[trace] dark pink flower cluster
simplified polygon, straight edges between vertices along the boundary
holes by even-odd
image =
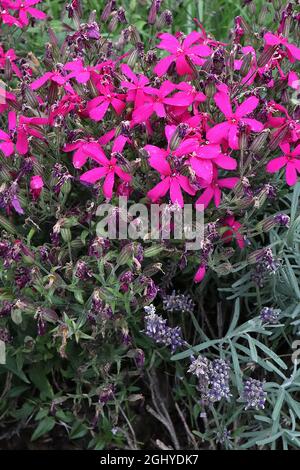
[[[300,124],[283,105],[268,98],[267,90],[273,88],[275,81],[295,90],[299,89],[298,76],[290,67],[300,58],[300,49],[280,34],[265,33],[263,40],[263,51],[259,57],[253,46],[244,46],[237,50],[233,62],[225,52],[225,44],[210,39],[202,28],[187,35],[163,33],[158,35],[158,48],[166,52],[165,56],[148,68],[127,61],[128,53],[119,57],[107,55],[91,64],[86,62],[82,54],[72,55],[62,63],[52,61],[52,69],[39,76],[27,69],[26,84],[27,94],[37,109],[28,116],[16,106],[16,96],[7,90],[5,104],[0,105],[0,113],[8,112],[8,128],[0,130],[0,149],[7,158],[15,153],[28,156],[32,141],[47,141],[47,129],[55,129],[70,118],[80,124],[81,131],[73,133],[61,150],[72,154],[74,168],[80,169],[89,164],[89,169],[81,174],[80,182],[91,185],[100,182],[103,194],[109,200],[116,194],[130,194],[134,189],[133,181],[142,154],[153,177],[152,187],[147,187],[145,195],[152,203],[166,199],[182,207],[185,202],[193,202],[197,210],[203,210],[213,202],[216,207],[220,206],[223,191],[232,190],[240,180],[241,155],[245,139],[250,143],[267,129],[271,130],[275,154],[280,146],[281,154],[267,163],[266,172],[273,173],[285,167],[287,185],[295,185],[300,167]],[[0,0],[0,17],[4,23],[21,27],[28,25],[28,14],[40,20],[46,16],[34,8],[38,0],[10,1]],[[15,77],[25,83],[14,51],[0,48],[0,72],[8,62]],[[223,221],[230,239],[234,234],[241,249],[245,245],[240,232],[241,224],[230,214]],[[33,198],[37,199],[43,188],[42,175],[35,175],[30,186]],[[202,264],[196,276],[197,281],[201,280],[206,268]],[[233,80],[227,78],[229,67],[240,78]],[[143,137],[136,140],[136,131]]]
[[[16,26],[22,28],[28,26],[31,17],[35,19],[42,20],[46,19],[47,15],[34,6],[43,0],[0,0],[0,22],[9,26]]]

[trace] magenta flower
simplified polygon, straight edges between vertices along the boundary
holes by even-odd
[[[44,186],[44,184],[43,180],[41,176],[37,175],[38,176],[32,176],[30,180],[30,189],[33,199],[36,200],[40,195]]]
[[[286,38],[281,35],[276,35],[272,33],[268,32],[264,35],[264,39],[267,46],[280,46],[278,45],[285,47],[287,51],[288,58],[291,62],[295,62],[295,60],[300,60],[300,49],[293,44],[289,43],[287,38]]]
[[[0,6],[0,25],[2,20],[3,24],[6,24],[11,27],[12,26],[16,26],[20,28],[24,27],[23,26],[21,22],[7,11],[7,8],[9,8],[8,2],[5,2],[1,1]]]
[[[122,64],[121,67],[122,73],[131,81],[122,81],[121,84],[122,87],[128,89],[126,101],[131,102],[133,101],[136,108],[142,105],[145,101],[145,91],[144,93],[145,88],[149,83],[149,79],[142,74],[138,76],[131,71],[130,67],[126,64]]]
[[[57,116],[64,117],[70,113],[70,112],[75,111],[79,114],[84,111],[81,97],[74,92],[73,93],[69,93],[63,96],[61,100],[56,105],[51,107],[49,115],[49,124],[53,126],[55,119]]]
[[[40,0],[16,0],[14,1],[8,1],[9,8],[13,10],[18,10],[18,19],[21,23],[21,27],[24,26],[28,26],[29,22],[28,14],[35,18],[39,20],[43,20],[47,18],[46,14],[35,8],[32,7],[42,1]]]
[[[122,113],[125,107],[125,104],[123,100],[125,96],[124,94],[119,94],[114,92],[112,86],[108,85],[98,84],[97,88],[101,96],[95,98],[88,102],[87,106],[87,110],[91,119],[98,121],[103,119],[109,107],[112,106],[116,113],[119,115]]]
[[[65,85],[67,81],[66,76],[63,75],[63,71],[56,70],[58,71],[48,72],[47,72],[43,75],[34,81],[32,82],[30,86],[32,90],[36,90],[40,88],[46,84],[49,81],[53,82],[60,86],[64,86]],[[69,90],[68,91],[72,92],[73,91],[70,85],[64,87]]]
[[[206,272],[206,266],[202,264],[201,263],[194,277],[194,282],[197,283],[201,282],[205,276]]]
[[[248,98],[236,108],[235,112],[233,112],[229,97],[226,93],[222,92],[215,93],[214,99],[218,107],[228,120],[217,125],[207,131],[207,139],[213,143],[221,143],[224,139],[228,141],[229,146],[233,149],[239,149],[238,134],[239,124],[246,124],[254,132],[260,132],[263,128],[263,124],[255,119],[246,118],[246,116],[255,110],[259,103],[259,99],[253,96]]]
[[[123,181],[126,183],[130,183],[132,179],[131,175],[123,171],[117,163],[117,159],[114,155],[122,151],[127,141],[127,139],[122,136],[118,136],[115,140],[112,149],[112,157],[109,161],[101,148],[101,147],[91,146],[86,150],[90,157],[101,165],[101,167],[92,169],[81,175],[80,180],[87,183],[93,184],[104,177],[105,179],[103,186],[103,192],[106,198],[111,199],[113,191],[114,182],[115,178],[115,174]],[[108,135],[104,136],[106,141],[112,137],[112,131]]]
[[[117,163],[117,158],[113,157],[109,161],[105,155],[99,154],[97,156],[97,161],[103,166],[92,169],[81,175],[80,180],[86,183],[93,184],[100,180],[100,179],[104,178],[103,189],[103,193],[108,200],[112,198],[115,175],[119,176],[120,179],[128,183],[131,181],[132,177],[127,173],[123,171]]]
[[[267,169],[267,172],[272,173],[278,172],[281,168],[286,167],[286,181],[289,186],[295,185],[297,181],[297,173],[300,173],[300,158],[296,158],[300,156],[300,143],[292,152],[290,148],[290,144],[286,142],[287,143],[281,143],[280,147],[284,154],[268,162],[266,169]]]
[[[10,157],[14,152],[15,151],[15,147],[10,135],[5,132],[1,130],[0,131],[0,149],[6,157]],[[8,118],[8,127],[10,131],[15,128],[14,127],[14,121],[13,117],[11,113],[9,113]]]
[[[152,202],[156,202],[162,197],[166,195],[169,190],[170,194],[170,198],[173,204],[177,203],[182,208],[184,204],[182,189],[190,195],[195,195],[195,190],[191,185],[188,178],[175,170],[172,170],[170,165],[165,157],[166,151],[153,146],[146,146],[145,149],[152,154],[150,155],[149,162],[150,166],[159,172],[163,180],[148,192],[147,195]]]
[[[244,238],[241,232],[242,225],[240,222],[236,221],[234,216],[233,215],[229,215],[222,221],[224,227],[227,227],[227,230],[222,234],[222,238],[226,244],[231,242],[234,237],[240,249],[244,248],[245,244]]]
[[[250,85],[255,81],[256,77],[262,77],[273,68],[273,63],[272,58],[266,65],[262,67],[257,67],[257,62],[255,49],[251,46],[246,46],[241,49],[244,58],[248,54],[252,54],[252,59],[249,71],[245,76],[241,78],[241,83],[245,84]],[[234,69],[237,70],[241,69],[243,63],[243,59],[238,59],[234,61]],[[269,79],[271,80],[267,84],[268,87],[272,87],[274,83],[273,77]],[[277,61],[274,60],[275,65],[278,67]]]
[[[208,183],[212,182],[214,171],[215,166],[225,169],[230,170],[235,170],[237,166],[236,160],[228,155],[222,153],[221,148],[219,144],[213,144],[207,143],[205,144],[197,142],[193,138],[189,139],[186,139],[181,148],[186,148],[190,147],[192,150],[191,155],[189,158],[189,162],[196,175],[200,178],[204,180]]]
[[[71,78],[75,78],[76,79],[78,83],[85,84],[97,70],[101,70],[103,66],[101,64],[94,66],[89,66],[85,67],[82,60],[78,59],[71,62],[66,63],[64,66],[64,70],[71,72],[65,77],[67,81]]]
[[[137,108],[133,113],[133,121],[136,123],[140,123],[148,120],[151,115],[155,112],[158,117],[166,117],[167,113],[166,110],[166,106],[186,107],[192,104],[193,98],[185,93],[183,92],[176,93],[170,97],[167,97],[178,87],[176,85],[167,80],[168,81],[163,82],[160,89],[149,87],[145,88],[144,91],[147,95],[150,95],[149,102],[142,105]]]
[[[16,148],[17,152],[21,155],[28,153],[29,147],[29,138],[34,137],[41,140],[45,140],[44,136],[38,128],[41,125],[45,125],[49,122],[47,118],[38,118],[34,117],[30,118],[25,116],[21,116],[17,119],[15,112],[10,112],[8,117],[9,125],[9,130],[15,132],[16,136]]]
[[[273,101],[270,101],[267,108],[269,112],[268,111],[267,118],[267,122],[265,123],[265,127],[272,127],[278,129],[274,134],[273,138],[279,138],[281,133],[282,137],[281,140],[285,139],[290,141],[295,142],[300,138],[300,126],[299,121],[292,118],[285,107]],[[278,114],[278,112],[283,113],[285,116],[273,116],[273,114]],[[286,133],[283,132],[286,131]]]
[[[4,70],[5,68],[6,61],[7,61],[11,64],[11,68],[18,78],[21,78],[21,73],[15,62],[17,59],[17,57],[14,50],[10,49],[6,52],[5,53],[3,49],[0,45],[0,69]]]
[[[14,104],[12,103],[16,102],[16,97],[13,93],[7,92],[5,88],[2,88],[0,85],[0,114],[1,114],[6,111],[9,107],[9,105]]]
[[[210,184],[205,183],[201,184],[201,185],[204,190],[201,196],[196,200],[195,206],[197,210],[201,211],[208,206],[212,199],[214,199],[215,206],[217,207],[220,205],[222,193],[221,190],[225,188],[231,189],[235,187],[239,180],[240,179],[236,177],[224,178],[218,178],[218,174],[216,169],[214,169],[213,178]]]
[[[204,61],[203,61],[202,57],[210,56],[211,50],[209,46],[203,44],[193,45],[198,42],[202,42],[202,37],[200,33],[193,31],[184,39],[182,43],[174,36],[168,33],[163,33],[159,35],[161,42],[157,47],[161,49],[166,50],[172,54],[160,60],[153,70],[159,77],[165,74],[172,63],[175,61],[177,73],[181,76],[187,74],[191,75],[193,72],[187,60],[187,57],[194,65],[202,65]]]
[[[75,168],[78,169],[82,167],[86,163],[88,158],[92,155],[94,156],[101,155],[102,158],[106,158],[104,153],[98,142],[91,140],[78,140],[74,142],[65,145],[63,149],[64,152],[74,152],[72,161]],[[99,164],[103,160],[98,160]]]

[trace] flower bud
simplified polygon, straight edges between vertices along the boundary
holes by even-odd
[[[158,245],[152,245],[152,246],[145,249],[144,252],[144,256],[147,258],[151,257],[156,256],[164,250],[163,246],[156,244]]]
[[[208,79],[206,84],[205,87],[205,94],[209,100],[211,98],[215,95],[216,92],[216,89],[215,84],[213,80]]]
[[[67,243],[71,242],[72,238],[71,231],[69,228],[61,228],[61,234],[63,241]]]
[[[12,77],[12,71],[11,62],[8,57],[7,59],[6,57],[4,71],[4,76],[5,80],[10,81]]]
[[[242,67],[241,65],[240,72],[243,77],[244,77],[249,73],[251,66],[253,58],[252,54],[250,51],[244,58],[242,62]]]
[[[130,243],[128,243],[121,251],[117,259],[117,265],[122,265],[127,264],[131,261],[133,260],[133,256],[134,250],[133,245]]]
[[[267,47],[262,53],[258,59],[257,61],[257,65],[259,68],[263,67],[269,62],[273,55],[276,50],[277,46],[270,46],[272,47]]]
[[[263,131],[255,137],[250,147],[250,151],[254,153],[255,154],[260,154],[262,151],[267,141],[270,134],[270,130],[268,129],[267,129]]]
[[[164,10],[158,19],[156,23],[156,26],[158,30],[160,30],[164,29],[164,28],[172,25],[173,21],[173,15],[171,11],[169,10]]]
[[[177,126],[177,127],[171,138],[170,145],[171,152],[177,149],[180,144],[182,140],[185,136],[189,128],[188,124],[182,123]]]
[[[280,131],[276,130],[274,131],[271,136],[269,146],[270,150],[275,150],[284,139],[288,133],[288,127],[286,126],[279,130]]]
[[[38,101],[37,96],[34,92],[29,86],[25,85],[24,86],[24,92],[25,98],[30,107],[34,109],[38,107],[39,106],[39,102]]]

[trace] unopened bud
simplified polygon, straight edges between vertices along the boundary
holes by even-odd
[[[24,86],[24,90],[25,98],[30,107],[34,109],[38,107],[39,106],[39,102],[38,101],[37,96],[34,92],[29,86],[25,85]]]
[[[7,59],[6,57],[4,71],[4,76],[5,80],[10,81],[12,77],[12,69],[11,62],[8,57]]]
[[[164,29],[164,28],[172,25],[173,21],[173,15],[171,11],[170,10],[166,10],[162,12],[156,23],[156,26],[158,30]]]
[[[251,66],[253,58],[252,54],[250,51],[244,58],[242,62],[242,65],[240,71],[241,75],[244,77],[249,73]]]
[[[134,249],[132,244],[130,243],[129,243],[122,249],[117,259],[117,265],[121,266],[122,265],[126,264],[133,260]]]
[[[188,124],[182,123],[177,126],[177,127],[171,138],[170,143],[170,147],[171,151],[173,151],[177,149],[180,144],[182,140],[185,136],[189,128]]]
[[[270,133],[269,129],[267,129],[263,131],[255,137],[250,147],[250,151],[254,153],[259,155],[263,150],[266,143],[270,134]]]
[[[286,126],[285,125],[282,129],[274,131],[271,136],[269,146],[270,150],[275,150],[288,134],[288,127]]]
[[[277,46],[270,46],[272,47],[267,47],[262,53],[258,59],[257,64],[258,67],[264,67],[271,59],[276,50]]]

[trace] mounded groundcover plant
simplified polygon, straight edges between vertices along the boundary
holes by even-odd
[[[87,7],[76,0],[63,7],[64,17],[52,19],[40,0],[0,0],[0,227],[0,448],[183,449],[300,449],[300,372],[298,364],[300,309],[300,222],[298,174],[300,170],[299,43],[300,9],[296,2],[268,1],[257,16],[254,2],[247,1],[251,23],[238,16],[224,43],[213,37],[196,18],[193,31],[173,31],[171,12],[158,0],[144,8],[145,20],[140,28],[129,22],[124,7],[113,0],[107,2],[102,12],[86,13]],[[109,202],[114,208],[110,216],[118,227],[121,223],[120,196],[149,208],[156,203],[165,203],[164,214],[171,217],[187,204],[203,217],[204,235],[197,250],[187,250],[185,240],[153,238],[147,231],[140,239],[109,239],[99,232],[99,205]],[[141,223],[138,214],[129,220],[137,229]]]

